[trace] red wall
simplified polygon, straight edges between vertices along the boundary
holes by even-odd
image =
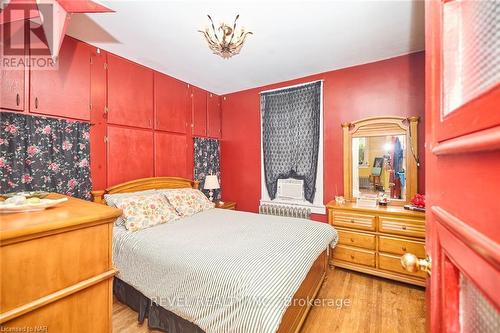
[[[260,106],[259,91],[273,89],[320,79],[324,80],[324,203],[343,193],[342,138],[341,123],[352,121],[367,117],[388,115],[399,116],[421,116],[419,127],[419,155],[422,162],[424,158],[424,51],[386,60],[324,73],[225,95],[222,101],[222,123],[221,168],[224,199],[236,201],[239,210],[257,212],[260,198]],[[424,169],[423,164],[419,169],[419,193],[425,193]],[[314,219],[325,220],[325,216],[314,216]]]

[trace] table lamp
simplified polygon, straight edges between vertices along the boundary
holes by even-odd
[[[219,189],[220,187],[218,179],[216,175],[207,175],[205,179],[204,185],[204,189],[207,190],[209,190],[209,200],[212,201],[213,201],[213,190],[215,189]]]

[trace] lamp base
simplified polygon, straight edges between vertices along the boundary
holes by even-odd
[[[212,203],[213,201],[213,193],[214,193],[211,189],[209,192],[209,199]]]

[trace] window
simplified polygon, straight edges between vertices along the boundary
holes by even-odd
[[[261,158],[262,162],[261,171],[262,176],[261,189],[261,203],[274,203],[294,205],[310,208],[313,213],[324,213],[323,198],[323,149],[322,80],[310,83],[288,87],[261,93]]]

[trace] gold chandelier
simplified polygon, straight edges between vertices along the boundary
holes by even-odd
[[[227,59],[239,53],[246,39],[247,35],[254,33],[250,32],[246,32],[243,28],[237,30],[236,26],[239,15],[236,16],[232,27],[231,27],[225,23],[221,23],[217,30],[210,15],[207,15],[211,24],[211,31],[208,26],[204,31],[199,30],[204,36],[208,43],[209,48],[213,51],[213,53],[218,55],[225,59]]]

